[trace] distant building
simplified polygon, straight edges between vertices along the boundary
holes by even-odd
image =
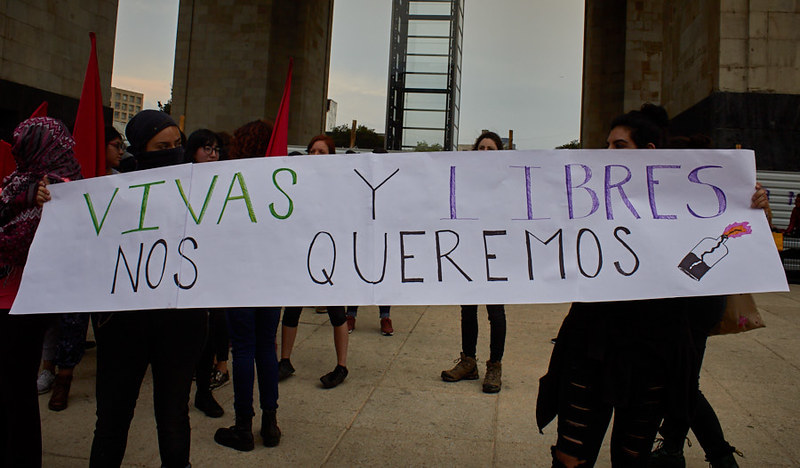
[[[142,93],[134,91],[111,87],[111,107],[113,110],[113,126],[124,135],[124,129],[131,117],[142,110],[143,102],[144,98]]]
[[[338,106],[337,102],[329,98],[327,101],[326,122],[325,131],[327,132],[332,131],[334,127],[336,127],[337,110]]]

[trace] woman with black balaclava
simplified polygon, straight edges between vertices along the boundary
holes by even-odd
[[[95,314],[95,333],[97,344],[97,421],[91,452],[90,467],[120,466],[125,453],[128,432],[143,379],[149,364],[152,370],[154,410],[157,425],[159,448],[162,467],[189,467],[190,432],[188,403],[194,369],[200,355],[207,329],[207,311],[158,309]],[[154,110],[144,110],[134,116],[126,126],[126,135],[138,170],[168,166],[183,163],[182,133],[168,114]]]

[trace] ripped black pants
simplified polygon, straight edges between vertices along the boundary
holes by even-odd
[[[588,358],[572,363],[565,371],[561,385],[558,407],[558,435],[556,450],[585,462],[580,466],[594,466],[613,411],[614,417],[611,440],[611,460],[614,467],[632,467],[647,466],[652,445],[665,409],[666,392],[664,374],[658,369],[641,369],[631,387],[630,403],[623,406],[614,406],[602,397],[602,366]],[[560,466],[554,459],[554,466]]]

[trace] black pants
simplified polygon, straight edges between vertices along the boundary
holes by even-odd
[[[494,362],[501,362],[504,352],[504,347],[506,335],[506,319],[504,305],[486,305],[490,326],[490,360]],[[465,355],[474,358],[476,357],[476,352],[478,333],[477,305],[461,305],[461,314],[462,350]]]
[[[282,325],[292,328],[296,328],[299,323],[299,318],[303,307],[293,307],[285,307],[283,315]],[[331,325],[335,327],[346,323],[345,306],[328,306],[327,311]]]
[[[148,366],[152,367],[154,412],[157,426],[160,455],[163,467],[185,467],[189,464],[190,432],[188,405],[192,376],[206,336],[207,324],[207,312],[195,310],[155,310],[104,314],[97,318],[95,335],[97,343],[97,379],[96,383],[97,419],[90,461],[90,467],[119,467],[124,456],[128,433],[142,382]]]
[[[214,368],[214,359],[216,356],[217,361],[228,361],[229,337],[228,328],[226,318],[226,313],[224,309],[212,309],[208,311],[208,329],[207,338],[205,342],[195,370],[195,377],[197,393],[202,394],[210,393],[210,388],[211,378]]]
[[[726,440],[717,415],[699,388],[690,425],[680,421],[668,414],[664,419],[660,432],[664,438],[665,447],[670,450],[677,450],[682,448],[690,427],[704,451],[708,460],[714,460],[731,453],[735,450]],[[708,333],[720,320],[725,308],[725,296],[712,296],[687,299],[690,309],[688,316],[692,337],[698,359],[698,375],[704,355]]]
[[[0,355],[5,356],[3,382],[0,386],[0,467],[20,467],[24,468],[41,466],[42,445],[38,395],[36,385],[44,333],[51,319],[50,315],[10,316],[7,309],[1,309],[0,314]]]
[[[636,375],[640,380],[638,396],[625,406],[614,406],[604,401],[602,387],[602,364],[588,359],[574,360],[566,372],[560,387],[558,409],[558,437],[556,447],[560,452],[586,461],[584,466],[594,466],[613,411],[614,417],[610,447],[612,466],[646,467],[649,460],[650,450],[666,406],[665,380],[659,369],[643,369]]]

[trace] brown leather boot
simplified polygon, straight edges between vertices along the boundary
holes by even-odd
[[[57,374],[53,384],[51,397],[48,404],[48,408],[53,411],[61,411],[67,408],[68,404],[68,400],[72,379],[72,375]]]
[[[441,378],[445,381],[450,382],[454,382],[462,380],[475,380],[479,378],[477,368],[477,364],[475,358],[467,356],[462,352],[457,362],[456,366],[449,370],[442,371]]]
[[[486,363],[486,372],[483,384],[483,392],[488,393],[496,393],[500,391],[502,383],[501,380],[502,371],[501,362],[494,362],[489,359]]]

